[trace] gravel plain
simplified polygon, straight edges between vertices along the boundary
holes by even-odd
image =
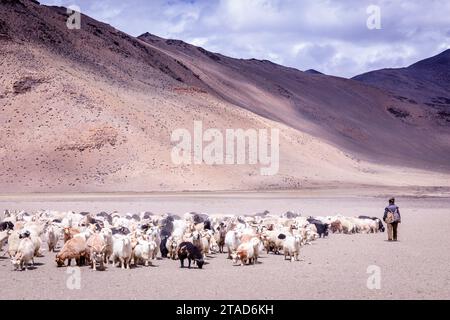
[[[387,242],[385,233],[348,235],[334,234],[302,248],[300,262],[283,261],[283,257],[265,253],[257,265],[240,267],[227,260],[225,254],[211,255],[203,270],[191,269],[180,269],[178,261],[156,260],[153,267],[139,267],[129,270],[110,267],[105,271],[94,272],[88,266],[80,269],[80,289],[69,289],[74,270],[56,267],[53,254],[44,250],[44,256],[36,259],[36,268],[26,271],[13,271],[9,259],[0,252],[0,277],[2,281],[2,299],[226,299],[450,299],[450,198],[444,197],[417,198],[413,197],[399,197],[398,201],[404,221],[400,226],[400,241],[395,243]],[[332,214],[381,216],[387,199],[375,196],[315,195],[299,196],[291,193],[263,194],[254,193],[243,195],[189,195],[122,197],[113,196],[107,197],[75,197],[70,199],[66,196],[0,197],[0,209],[18,209],[35,210],[43,208],[59,210],[99,210],[125,212],[138,212],[143,210],[181,214],[190,211],[207,212],[211,214],[220,213],[250,214],[266,210],[280,214],[288,210],[301,211],[303,215],[325,215]],[[369,289],[366,283],[374,270],[379,270],[381,289]]]

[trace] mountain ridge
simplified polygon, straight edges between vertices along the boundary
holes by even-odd
[[[449,90],[450,84],[450,49],[448,49],[432,57],[417,62],[405,68],[391,68],[372,71],[355,77],[353,79],[388,91],[402,98],[412,99],[417,103],[421,103],[426,106],[436,109],[441,112],[450,106],[450,94]]]

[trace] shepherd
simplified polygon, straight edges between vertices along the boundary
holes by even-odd
[[[398,237],[398,224],[401,223],[401,218],[399,210],[399,208],[395,203],[395,198],[391,198],[390,200],[389,198],[389,206],[385,208],[385,212],[383,218],[383,219],[387,225],[388,242],[389,241],[397,241]]]

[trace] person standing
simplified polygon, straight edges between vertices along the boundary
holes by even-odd
[[[391,198],[390,200],[389,198],[389,206],[385,208],[385,212],[383,218],[384,222],[388,225],[387,226],[388,241],[397,241],[398,237],[398,224],[401,223],[401,217],[400,213],[399,208],[395,203],[395,198]]]

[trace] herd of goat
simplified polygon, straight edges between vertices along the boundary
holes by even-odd
[[[18,212],[10,212],[6,209],[0,223],[0,251],[7,245],[6,251],[3,255],[9,254],[15,270],[26,270],[30,264],[34,264],[34,258],[42,256],[44,239],[48,252],[56,252],[55,262],[57,266],[71,265],[71,261],[75,259],[77,266],[90,265],[94,270],[103,269],[110,264],[128,269],[133,265],[151,265],[155,258],[179,259],[182,268],[187,259],[189,269],[194,263],[198,268],[202,268],[208,255],[223,253],[236,264],[255,264],[262,252],[284,255],[285,260],[298,261],[301,247],[319,238],[328,236],[329,232],[350,234],[357,233],[374,233],[385,230],[383,224],[378,218],[365,216],[355,217],[334,216],[320,217],[305,217],[289,212],[279,216],[272,215],[268,212],[251,216],[216,215],[210,216],[205,214],[187,213],[182,217],[170,214],[156,215],[149,212],[122,215],[103,212],[97,214],[49,211],[41,211],[31,214],[24,211]],[[59,251],[55,251],[61,239],[64,243]]]

